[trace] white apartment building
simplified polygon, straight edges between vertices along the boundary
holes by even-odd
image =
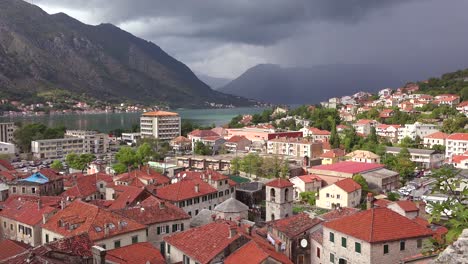
[[[415,124],[405,124],[405,126],[399,129],[398,134],[398,138],[400,142],[403,138],[408,137],[412,139],[413,140],[415,140],[418,135],[420,139],[424,138],[424,137],[439,131],[439,130],[436,125],[432,124],[425,124],[418,122],[413,123]]]
[[[7,142],[9,143],[13,141],[13,134],[15,130],[15,126],[14,123],[10,122],[6,122],[8,123],[0,123],[0,142]]]
[[[356,123],[352,124],[356,131],[356,133],[364,134],[365,135],[369,135],[371,130],[371,127],[375,127],[379,125],[379,121],[378,123],[376,120],[360,119],[362,120],[358,120]]]
[[[423,139],[423,143],[425,147],[431,148],[435,146],[436,145],[445,146],[446,144],[446,140],[449,135],[445,133],[441,132],[436,132],[434,133],[433,133],[424,137]]]
[[[63,158],[67,155],[73,153],[80,154],[85,153],[84,143],[84,139],[71,137],[69,138],[55,139],[39,140],[31,142],[31,147],[32,153],[34,158],[43,159],[50,159]]]
[[[303,138],[275,138],[277,139],[272,139],[267,142],[267,153],[270,154],[283,155],[292,157],[301,158],[306,157],[313,158],[317,157],[323,153],[323,144],[320,142],[316,142]]]
[[[98,154],[107,153],[109,148],[109,135],[102,133],[98,133],[97,131],[77,130],[67,130],[65,134],[66,139],[67,137],[82,138],[84,141],[84,153],[89,153]]]
[[[5,142],[0,142],[0,154],[10,155],[14,155],[16,153],[16,149],[14,144]]]
[[[446,152],[445,154],[447,158],[451,159],[453,155],[461,155],[465,153],[468,149],[468,133],[456,133],[449,135],[446,139]]]
[[[164,140],[170,140],[177,137],[181,135],[181,119],[178,113],[162,111],[155,111],[149,112],[143,114],[140,119],[141,135],[142,138],[156,138]]]
[[[435,150],[420,149],[416,149],[408,148],[408,150],[411,156],[410,160],[417,164],[418,167],[426,169],[439,168],[443,163],[445,158],[444,154],[439,152]],[[402,148],[396,147],[386,147],[386,153],[389,154],[396,155],[400,152]]]
[[[141,135],[138,131],[138,133],[122,133],[122,141],[123,141],[129,145],[136,144],[139,139],[141,139]]]

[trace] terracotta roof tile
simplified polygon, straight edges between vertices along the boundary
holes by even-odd
[[[65,208],[59,211],[48,220],[46,224],[43,225],[43,228],[66,237],[74,236],[84,232],[87,233],[92,241],[96,241],[134,231],[143,230],[147,227],[128,218],[90,204],[78,200],[77,199]],[[110,231],[106,234],[104,225],[107,225]],[[70,227],[74,225],[74,229]]]
[[[323,221],[330,221],[335,220],[340,218],[358,213],[360,210],[356,208],[345,207],[343,208],[336,209],[326,213],[319,216],[321,218],[325,220]]]
[[[452,162],[455,163],[460,163],[464,160],[467,160],[468,159],[468,155],[453,155],[452,158]]]
[[[388,206],[389,204],[393,203],[392,201],[385,199],[378,199],[374,201],[373,204],[378,207],[384,207],[384,208]]]
[[[227,142],[232,143],[237,143],[241,141],[242,140],[249,140],[244,136],[240,136],[234,135],[236,136],[233,136],[227,140]]]
[[[419,211],[419,209],[414,202],[407,200],[399,200],[401,201],[396,201],[395,204],[396,204],[406,212],[410,212]]]
[[[27,200],[20,197],[11,197],[3,204],[3,208],[0,212],[0,216],[10,219],[32,226],[36,225],[41,224],[43,214],[47,214],[51,213],[57,209],[46,205],[39,206],[39,203],[36,201]]]
[[[323,222],[320,218],[311,218],[307,213],[301,213],[296,215],[285,218],[267,222],[267,225],[283,233],[288,237],[292,239],[293,238],[303,233],[317,225]]]
[[[322,181],[322,180],[319,176],[311,174],[312,175],[305,175],[299,176],[297,177],[303,181],[303,182],[307,183],[311,183],[317,181]]]
[[[154,247],[151,243],[147,242],[142,242],[106,251],[106,260],[111,261],[114,263],[127,264],[165,264],[166,262],[160,251]]]
[[[168,243],[182,252],[194,260],[202,264],[208,263],[216,256],[227,248],[231,243],[244,236],[238,232],[234,236],[230,237],[230,227],[237,229],[237,224],[224,221],[219,222],[215,222],[179,233],[165,237],[164,240]]]
[[[151,117],[168,116],[178,116],[179,114],[174,112],[162,111],[151,111],[153,112],[149,112],[143,113],[143,116],[147,117]]]
[[[9,161],[4,159],[0,159],[0,167],[2,167],[9,171],[15,170],[15,169]]]
[[[328,222],[324,223],[324,226],[331,229],[371,243],[378,242],[392,241],[411,238],[432,236],[433,232],[412,220],[405,217],[387,208],[373,208],[356,214]]]
[[[319,129],[314,127],[310,127],[309,130],[314,135],[330,135],[331,133],[330,131],[324,130]]]
[[[380,164],[364,163],[358,162],[344,161],[346,162],[341,162],[329,165],[321,165],[312,167],[312,169],[319,170],[324,170],[340,172],[345,173],[350,173],[355,174],[374,170],[379,169],[384,167],[384,165]]]
[[[204,138],[207,137],[211,137],[215,136],[217,137],[221,136],[219,135],[215,132],[211,130],[203,130],[197,129],[189,133],[189,136],[194,137]]]
[[[353,192],[357,190],[361,189],[361,186],[352,179],[351,178],[348,178],[344,179],[334,183],[337,186],[346,192],[349,193]]]
[[[468,133],[456,133],[449,135],[447,138],[447,140],[453,140],[468,141]]]
[[[112,203],[109,207],[109,209],[114,210],[122,209],[128,206],[135,204],[139,201],[146,199],[150,195],[145,189],[132,186],[118,185],[111,188],[114,189],[115,195],[116,196]]]
[[[267,183],[266,186],[277,188],[284,188],[293,186],[295,185],[288,180],[280,178],[277,178]]]
[[[250,263],[255,264],[265,263],[264,262],[269,256],[264,250],[253,241],[250,241],[237,250],[226,258],[224,262],[226,264]]]
[[[6,239],[8,240],[1,240],[0,243],[0,261],[1,261],[19,254],[27,250],[28,250],[28,245],[23,244],[12,240]]]
[[[142,166],[141,168],[137,169],[115,176],[114,181],[118,181],[130,183],[135,183],[133,184],[128,184],[138,187],[144,186],[143,181],[153,181],[155,185],[164,185],[170,183],[170,179],[147,166]],[[137,184],[137,181],[140,181],[141,184]]]
[[[445,133],[441,132],[436,132],[431,134],[430,134],[424,137],[425,138],[443,139],[446,139],[449,135]]]
[[[180,137],[177,137],[171,140],[171,142],[176,143],[191,143],[191,140],[183,136],[178,136]]]
[[[175,202],[177,201],[181,201],[210,194],[217,193],[217,190],[211,186],[211,185],[200,179],[183,179],[178,182],[159,188],[156,192],[156,196],[162,199]],[[198,186],[198,192],[196,187]]]

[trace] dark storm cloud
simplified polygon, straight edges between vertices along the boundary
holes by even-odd
[[[133,21],[140,21],[150,26],[158,19],[172,21],[170,26],[176,29],[172,32],[172,36],[187,37],[214,38],[212,39],[252,44],[267,45],[273,44],[296,33],[309,23],[321,21],[344,23],[354,23],[365,17],[372,11],[400,4],[409,0],[283,0],[209,0],[202,1],[192,0],[177,0],[173,1],[161,0],[115,0],[111,1],[95,0],[39,0],[38,4],[66,7],[72,9],[86,10],[94,12],[95,16],[100,16],[100,20],[119,24],[123,24]],[[191,27],[191,31],[177,30],[184,27]]]

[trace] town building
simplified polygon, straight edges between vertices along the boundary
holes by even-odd
[[[417,136],[421,139],[427,136],[436,132],[440,132],[437,126],[433,124],[426,124],[418,122],[413,123],[415,124],[405,124],[405,126],[400,128],[398,132],[398,138],[400,142],[403,138],[409,137],[411,140],[415,140]]]
[[[55,196],[61,194],[64,190],[64,185],[62,176],[56,172],[50,169],[41,169],[41,170],[23,179],[17,179],[8,183],[9,187],[9,195],[21,195],[44,196]]]
[[[14,136],[13,134],[16,128],[16,127],[13,122],[8,122],[4,123],[0,123],[0,142],[12,143],[14,138]]]
[[[456,133],[449,135],[446,139],[446,149],[445,156],[450,160],[453,155],[461,155],[468,151],[468,133]]]
[[[356,132],[364,135],[369,135],[371,130],[371,127],[377,127],[379,124],[380,123],[375,120],[361,119],[354,123],[353,126],[355,128]]]
[[[376,126],[376,133],[377,135],[386,139],[390,141],[391,142],[397,142],[398,140],[398,132],[401,128],[401,125],[394,125],[380,124]]]
[[[328,209],[331,209],[345,207],[357,207],[360,203],[362,190],[360,185],[350,178],[348,178],[336,182],[320,189],[318,198],[316,202],[317,207]]]
[[[48,243],[63,238],[71,237],[83,233],[87,233],[94,244],[108,250],[117,248],[140,242],[146,242],[146,226],[128,218],[91,204],[76,200],[63,209],[58,211],[55,215],[51,216],[42,227],[42,243]]]
[[[16,148],[14,144],[12,143],[4,142],[0,142],[0,153],[1,155],[5,155],[12,156],[16,154]]]
[[[262,203],[266,200],[266,194],[265,189],[266,189],[264,184],[260,182],[245,182],[247,183],[242,183],[237,186],[236,189],[236,199],[245,204],[250,208],[258,207],[259,208]]]
[[[243,152],[247,152],[249,150],[251,143],[252,142],[245,137],[243,136],[233,136],[227,140],[224,144],[227,151],[231,153]]]
[[[386,207],[397,213],[410,219],[415,219],[419,216],[420,210],[420,209],[413,201],[405,200],[401,200],[399,201],[393,202],[387,205]]]
[[[294,198],[297,202],[301,200],[301,198],[300,194],[304,192],[318,192],[321,187],[322,189],[322,179],[319,177],[315,175],[303,175],[301,176],[297,176],[289,179],[290,182],[293,183],[294,187]]]
[[[306,137],[311,139],[314,141],[328,141],[330,137],[331,133],[330,132],[326,130],[322,130],[314,127],[310,127],[308,128],[306,127],[299,130],[303,133],[303,137]]]
[[[284,254],[295,263],[311,263],[311,254],[309,240],[310,234],[319,229],[323,221],[319,218],[316,217],[312,218],[306,213],[301,213],[296,215],[287,217],[282,219],[279,219],[266,223],[268,232],[267,235],[267,239],[279,247],[279,252]]]
[[[420,149],[408,148],[410,156],[410,160],[416,163],[417,167],[421,169],[428,169],[439,168],[443,163],[445,158],[444,154],[439,151],[435,150]],[[386,153],[388,154],[397,155],[401,152],[402,148],[398,147],[386,147]]]
[[[189,139],[183,136],[178,136],[170,141],[170,145],[175,152],[184,152],[192,150],[192,141]]]
[[[439,106],[446,105],[452,107],[458,105],[460,102],[460,96],[452,94],[443,94],[435,97],[435,101],[434,99],[433,103]]]
[[[74,175],[71,176],[72,179],[68,179],[72,185],[60,195],[68,200],[72,200],[79,199],[85,201],[89,201],[99,199],[105,199],[106,189],[109,186],[113,184],[112,176],[104,173],[96,173],[96,174],[84,176],[85,175],[80,176]]]
[[[265,142],[271,139],[282,137],[294,138],[303,137],[303,132],[299,131],[275,132],[275,128],[265,128],[247,127],[242,128],[237,128],[227,129],[227,134],[226,138],[228,139],[234,136],[244,136],[249,140],[253,142],[257,141],[261,141]]]
[[[423,141],[424,147],[428,148],[432,148],[437,145],[441,146],[445,146],[446,144],[446,140],[449,135],[445,133],[441,132],[436,132],[423,137]]]
[[[449,160],[449,164],[453,165],[455,168],[460,169],[468,169],[468,153],[465,153],[461,155],[452,155],[452,157],[450,161]]]
[[[362,174],[368,184],[369,190],[379,192],[386,191],[384,192],[393,191],[400,187],[400,180],[399,173],[388,169],[383,168],[381,169],[372,171],[364,172]]]
[[[147,165],[145,166],[140,166],[139,168],[114,176],[113,180],[116,185],[124,185],[129,186],[142,187],[150,185],[157,186],[161,186],[170,184],[170,179],[167,177],[161,174]]]
[[[294,192],[293,185],[290,181],[283,179],[279,178],[266,183],[266,221],[273,221],[273,220],[285,218],[292,215],[292,208]]]
[[[348,161],[344,161],[335,164],[314,166],[308,169],[308,172],[318,176],[328,184],[331,184],[344,178],[351,178],[357,174],[361,174],[366,172],[379,170],[384,168],[384,165],[380,164],[365,163]]]
[[[126,246],[106,251],[103,252],[104,257],[99,258],[95,263],[96,264],[104,263],[109,264],[165,264],[166,262],[162,253],[149,242],[141,242]]]
[[[11,196],[3,204],[0,213],[0,219],[2,234],[3,238],[12,240],[24,243],[33,247],[41,245],[43,217],[46,219],[58,209],[48,205],[43,205],[41,199],[27,199],[20,196]]]
[[[189,169],[200,170],[205,170],[209,169],[219,171],[228,171],[230,168],[232,156],[228,158],[222,155],[218,155],[216,156],[180,156],[176,157],[177,166]]]
[[[461,103],[457,105],[456,109],[462,114],[466,116],[468,116],[468,101],[465,101],[461,102]]]
[[[191,145],[192,150],[194,150],[196,141],[197,142],[203,142],[205,145],[204,139],[212,140],[215,139],[221,139],[220,135],[211,130],[204,130],[196,129],[188,134],[188,138],[191,142],[192,146]]]
[[[85,140],[81,138],[76,138],[70,137],[72,138],[50,139],[40,140],[36,140],[31,142],[31,151],[34,158],[39,159],[60,159],[65,157],[69,154],[73,153],[78,154],[87,153],[85,147]]]
[[[341,160],[342,160],[345,155],[345,151],[341,149],[337,148],[338,149],[332,149],[320,155],[319,157],[322,161],[321,163],[325,165],[328,164],[333,164],[337,163]]]
[[[102,133],[98,133],[97,131],[75,130],[67,130],[65,134],[65,138],[82,138],[84,143],[83,145],[84,149],[83,152],[85,153],[100,154],[107,153],[109,149],[109,135]]]
[[[158,199],[152,196],[150,196],[140,203],[123,209],[115,210],[114,212],[147,226],[147,241],[151,243],[154,246],[163,250],[165,246],[163,239],[166,236],[177,232],[181,232],[189,228],[190,216],[178,207],[170,203]]]
[[[350,158],[350,161],[356,162],[369,163],[380,164],[380,156],[372,152],[363,150],[356,150],[346,155],[347,158]]]
[[[249,207],[236,199],[233,197],[231,197],[215,207],[213,210],[215,214],[217,219],[223,219],[231,221],[239,222],[240,224],[241,220],[248,220],[248,215]]]
[[[124,142],[128,145],[133,145],[137,144],[137,141],[141,139],[141,134],[138,132],[134,133],[122,133],[121,138],[122,141]]]
[[[155,111],[151,112],[147,112],[142,115],[140,119],[140,132],[142,138],[155,138],[163,140],[170,140],[177,137],[181,135],[181,119],[178,113],[162,111]]]
[[[374,208],[348,216],[324,223],[323,226],[323,262],[340,263],[398,263],[406,258],[421,254],[424,241],[430,239],[433,233],[431,230],[387,208]]]
[[[270,154],[281,155],[298,158],[308,157],[309,158],[315,158],[319,156],[323,153],[323,145],[321,142],[317,142],[303,138],[286,138],[277,138],[268,140],[267,147],[267,153]]]

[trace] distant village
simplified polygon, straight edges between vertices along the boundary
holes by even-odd
[[[447,220],[457,215],[457,209],[442,211],[436,221],[437,204],[451,203],[468,189],[468,138],[463,126],[454,130],[447,119],[468,116],[468,102],[462,102],[459,95],[447,94],[435,96],[420,93],[416,83],[397,89],[383,89],[376,95],[363,92],[296,109],[278,107],[262,114],[238,116],[227,126],[192,130],[183,133],[181,119],[178,113],[122,106],[121,111],[146,110],[141,116],[139,132],[110,135],[95,131],[67,130],[62,138],[32,140],[28,160],[16,155],[19,151],[15,145],[15,124],[0,123],[0,154],[5,158],[0,161],[0,223],[2,239],[0,243],[0,263],[291,263],[445,263],[443,251],[449,242],[452,227]],[[444,193],[444,185],[434,177],[444,170],[460,169],[445,184],[456,188]],[[452,259],[460,254],[452,247]],[[419,120],[402,124],[417,115]],[[431,115],[440,106],[440,116]],[[465,231],[459,239],[468,237]]]

